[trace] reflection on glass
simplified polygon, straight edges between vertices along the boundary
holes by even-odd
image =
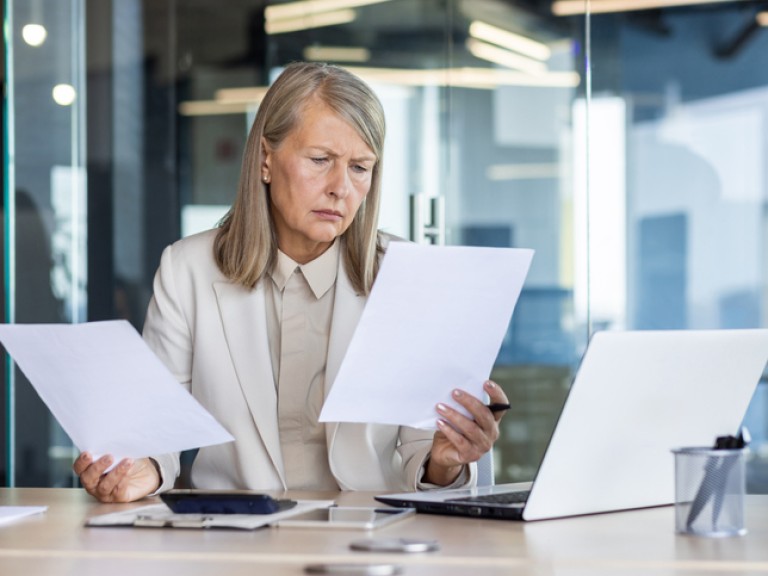
[[[573,236],[576,316],[584,322],[590,321],[591,330],[608,329],[624,329],[626,325],[627,270],[626,233],[626,103],[621,97],[593,97],[588,104],[583,98],[574,101],[573,126],[574,173],[573,186],[574,232]],[[590,109],[589,124],[585,122],[587,105]]]
[[[593,55],[595,90],[626,102],[626,231],[624,240],[627,264],[626,327],[637,329],[706,329],[762,327],[766,324],[765,204],[768,190],[765,174],[768,78],[764,73],[768,36],[743,32],[754,29],[756,7],[727,3],[716,6],[592,17],[595,40]],[[750,491],[768,491],[766,384],[760,383],[745,420],[753,435],[754,457],[749,466]],[[608,306],[612,297],[590,290],[590,307]],[[590,135],[600,131],[601,125],[593,118],[590,122]],[[604,280],[592,267],[592,287]],[[599,247],[590,246],[590,264]],[[601,170],[601,154],[592,171]]]
[[[68,106],[72,104],[76,97],[76,92],[73,86],[69,84],[56,84],[52,90],[52,96],[54,101],[61,106]]]
[[[76,95],[84,93],[84,71],[77,65],[83,49],[83,8],[81,0],[46,3],[36,0],[32,2],[10,2],[8,25],[12,33],[8,82],[13,84],[8,103],[13,130],[9,135],[15,155],[8,185],[15,195],[6,220],[14,232],[5,246],[8,269],[7,317],[10,321],[25,323],[79,322],[86,318],[86,207],[83,117],[85,104]],[[29,486],[68,486],[72,484],[71,464],[72,450],[71,443],[20,371],[14,369],[8,376],[9,429],[11,433],[7,447],[8,483]]]
[[[344,65],[371,83],[384,104],[388,122],[381,227],[394,235],[411,235],[411,196],[442,200],[442,210],[426,210],[421,229],[438,228],[446,243],[533,248],[537,254],[493,372],[512,400],[496,453],[497,481],[531,480],[591,330],[606,328],[648,329],[753,327],[766,325],[766,130],[768,126],[768,37],[756,25],[763,11],[751,2],[725,2],[608,14],[562,16],[547,2],[400,0],[356,3],[324,10],[347,10],[345,23],[333,24],[305,11],[298,15],[302,29],[267,29],[297,15],[279,13],[292,3],[245,0],[220,11],[215,3],[120,1],[104,14],[103,3],[89,3],[91,21],[110,34],[105,46],[93,47],[90,94],[72,65],[83,64],[83,1],[13,1],[9,3],[12,60],[8,79],[15,151],[13,188],[23,206],[7,216],[18,232],[5,247],[9,261],[24,259],[7,295],[16,321],[74,321],[120,313],[140,327],[160,249],[178,236],[215,225],[234,197],[246,133],[266,86],[285,63],[302,58],[325,59]],[[25,430],[26,423],[47,421],[19,380],[15,410],[16,477],[25,484],[61,483],[62,441],[44,425]],[[768,397],[761,384],[746,418],[755,439],[750,484],[768,491]],[[50,96],[56,84],[71,84],[76,96],[69,106],[58,106]],[[44,25],[48,37],[35,48],[21,34],[25,24]],[[86,124],[95,147],[86,172],[82,149]],[[38,224],[20,230],[24,214],[34,214]],[[591,90],[587,90],[586,62],[591,63]],[[583,44],[588,23],[592,45]],[[35,228],[42,241],[26,239]],[[99,210],[89,217],[84,204]]]
[[[45,27],[39,24],[28,24],[22,27],[22,35],[25,42],[31,46],[37,47],[43,44],[47,36],[47,31]]]

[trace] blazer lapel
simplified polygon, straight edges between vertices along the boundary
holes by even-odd
[[[366,297],[358,295],[348,279],[343,261],[343,255],[340,255],[336,286],[336,291],[332,319],[326,368],[325,385],[325,396],[327,396],[337,375],[344,356],[352,338],[365,306]]]
[[[332,318],[324,388],[325,398],[329,394],[363,311],[367,298],[356,293],[346,274],[342,253],[340,257],[336,285],[336,291]],[[341,423],[329,424],[326,428],[326,437],[329,455],[333,452],[336,436]],[[333,461],[330,468],[334,470]]]
[[[343,245],[339,259],[334,306],[326,369],[325,389],[326,398],[337,375],[346,352],[359,322],[367,301],[367,296],[361,296],[356,292],[348,278],[344,262],[344,251]],[[390,236],[380,234],[380,240],[386,249],[390,240]]]
[[[229,352],[237,377],[255,424],[281,480],[285,486],[284,470],[278,433],[277,414],[277,399],[268,340],[265,293],[261,282],[250,292],[240,286],[225,282],[215,282],[214,287]]]

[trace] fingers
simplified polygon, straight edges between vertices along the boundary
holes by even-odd
[[[465,463],[476,461],[484,454],[490,450],[499,435],[498,421],[504,416],[504,411],[492,412],[485,404],[475,397],[460,390],[455,390],[452,394],[454,400],[469,412],[469,417],[442,403],[437,405],[437,411],[441,417],[437,423],[440,431],[455,449],[455,456],[458,462]],[[489,379],[484,385],[484,389],[488,395],[492,404],[504,404],[508,403],[507,397],[501,388]]]
[[[84,488],[90,493],[95,489],[101,477],[111,465],[113,461],[111,455],[104,455],[96,461],[90,453],[84,452],[78,458],[73,465],[73,470],[79,475]]]
[[[491,412],[487,405],[471,395],[456,389],[453,393],[453,398],[467,410],[472,416],[477,424],[485,430],[489,430],[495,428],[495,424],[503,417],[505,411]],[[497,384],[490,380],[484,382],[484,390],[488,395],[490,400],[490,404],[508,404],[508,400],[506,394]]]
[[[508,399],[501,387],[491,380],[487,380],[484,384],[484,390],[488,393],[491,403],[508,403]]]
[[[444,404],[439,404],[437,410],[441,417],[437,423],[440,430],[455,448],[461,463],[466,463],[475,461],[491,448],[498,435],[498,431],[495,419],[487,408],[476,408],[480,422],[464,415]]]
[[[102,476],[97,485],[95,496],[104,502],[119,502],[125,500],[122,493],[121,486],[126,479],[133,466],[133,460],[129,459],[124,459],[113,469]]]
[[[453,450],[444,450],[445,461],[440,464],[447,465],[465,464],[476,461],[488,450],[483,450],[480,443],[471,441],[461,432],[453,428],[450,424],[443,420],[439,419],[437,423],[439,430],[447,441],[451,444]]]
[[[509,402],[507,397],[503,390],[494,381],[489,380],[484,383],[484,391],[489,395],[490,404],[508,404]],[[492,413],[496,422],[500,421],[506,411],[500,411]]]
[[[122,501],[120,485],[132,468],[134,462],[130,459],[125,459],[107,473],[114,460],[111,455],[104,455],[95,461],[89,452],[83,452],[76,460],[73,465],[73,469],[80,479],[84,489],[90,494],[103,502],[111,502]]]
[[[93,463],[93,456],[88,452],[82,452],[73,464],[73,471],[79,476],[83,473],[88,466]]]

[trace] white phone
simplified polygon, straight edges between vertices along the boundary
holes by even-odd
[[[358,529],[365,530],[373,530],[415,515],[415,509],[411,508],[348,507],[333,506],[328,508],[316,509],[280,520],[275,524],[280,527],[319,528]]]

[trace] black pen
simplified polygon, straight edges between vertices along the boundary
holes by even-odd
[[[492,411],[490,412],[497,412],[509,410],[512,406],[508,403],[492,403],[486,406]]]
[[[738,456],[735,454],[728,457],[710,456],[705,465],[705,473],[698,490],[690,507],[687,522],[687,528],[691,530],[694,522],[710,499],[713,498],[712,517],[713,529],[716,529],[717,523],[725,494],[729,473]],[[713,450],[740,450],[745,448],[751,440],[747,427],[742,427],[738,436],[723,436],[717,438]]]

